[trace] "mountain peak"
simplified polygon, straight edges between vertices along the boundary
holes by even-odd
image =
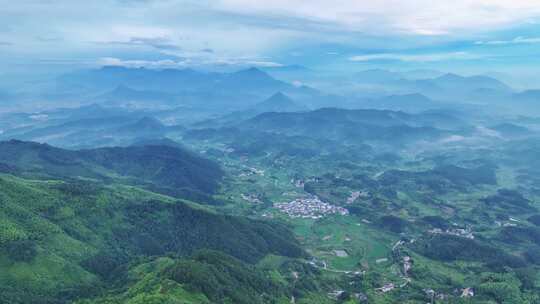
[[[426,96],[420,93],[411,93],[407,94],[404,94],[401,96],[413,99],[425,101],[430,101],[431,103],[431,99],[430,99]]]
[[[246,71],[253,72],[262,72],[259,68],[253,67],[249,67],[251,68],[246,69]]]
[[[289,97],[282,92],[281,91],[274,94],[260,104],[275,105],[287,105],[294,104],[294,101]]]
[[[100,70],[122,70],[126,69],[126,67],[114,65],[105,65],[101,67]]]
[[[287,95],[281,92],[277,92],[265,100],[256,105],[255,108],[258,112],[290,112],[303,111],[307,109],[301,105],[299,105],[295,102]]]
[[[132,92],[137,91],[124,84],[119,84],[115,89],[114,87],[113,92],[119,93],[120,92]]]
[[[268,100],[282,100],[284,99],[293,101],[287,96],[287,95],[280,91],[271,96]]]
[[[164,127],[164,125],[157,119],[153,117],[148,116],[144,116],[133,124],[132,126],[136,126],[138,129],[151,130],[158,130]]]
[[[250,67],[250,68],[238,71],[233,74],[239,75],[243,75],[259,77],[271,78],[267,73],[255,67]]]
[[[449,81],[454,80],[462,80],[466,77],[461,76],[457,74],[451,73],[447,73],[443,75],[436,79]]]
[[[271,89],[274,91],[283,89],[289,87],[290,85],[283,82],[275,79],[265,72],[257,68],[254,67],[242,70],[227,75],[220,81],[220,85],[227,88],[228,90],[235,89],[247,89],[251,90],[255,89],[260,91],[262,89]]]

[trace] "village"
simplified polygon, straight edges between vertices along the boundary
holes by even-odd
[[[443,234],[456,236],[465,238],[469,239],[473,239],[475,238],[470,228],[456,228],[443,230],[439,228],[435,228],[428,231],[428,232],[432,234]]]
[[[318,197],[314,196],[313,197],[299,198],[287,203],[276,203],[272,206],[280,211],[286,214],[292,218],[304,218],[319,219],[325,216],[335,214],[344,216],[349,214],[348,210],[342,207],[337,206],[321,201]]]

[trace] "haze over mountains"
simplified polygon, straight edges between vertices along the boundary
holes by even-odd
[[[243,68],[236,71],[110,66],[78,70],[1,90],[0,125],[0,303],[87,304],[185,303],[190,304],[314,303],[326,304],[428,302],[433,299],[459,301],[466,297],[474,303],[535,303],[540,294],[538,286],[540,233],[540,172],[537,168],[540,150],[540,90],[516,90],[496,77],[481,75],[466,76],[429,69],[396,70],[372,69],[341,73],[287,65]]]
[[[166,0],[3,1],[0,10],[0,304],[540,304],[540,77],[540,4],[531,0],[376,1],[278,0],[264,1],[242,0]]]
[[[166,69],[162,70],[113,66],[106,66],[101,68],[75,72],[53,79],[53,89],[44,95],[37,90],[29,94],[20,94],[21,99],[10,99],[8,103],[31,105],[39,100],[39,105],[50,109],[29,113],[11,113],[2,115],[0,139],[16,138],[50,143],[62,146],[85,147],[132,143],[142,138],[172,136],[180,134],[184,128],[210,128],[231,126],[266,112],[305,112],[327,107],[354,109],[375,109],[421,113],[425,111],[445,111],[447,116],[464,116],[470,118],[480,111],[494,115],[504,114],[519,115],[539,115],[537,91],[533,90],[518,92],[499,80],[486,76],[463,76],[433,71],[392,72],[380,69],[363,71],[346,77],[325,79],[329,84],[335,83],[338,88],[344,81],[359,87],[351,91],[346,90],[340,94],[331,94],[307,85],[278,80],[270,75],[277,71],[282,79],[306,79],[317,72],[298,66],[262,69],[250,68],[234,72],[202,72],[191,69]],[[371,86],[371,92],[368,97],[363,93],[366,86]],[[70,107],[58,108],[57,103],[65,104]],[[379,86],[384,87],[383,91],[376,92]],[[312,81],[315,86],[318,81]]]
[[[366,97],[367,91],[373,99],[391,95],[422,94],[431,99],[457,103],[487,103],[493,99],[498,103],[510,98],[526,101],[534,96],[535,90],[519,92],[493,77],[479,75],[467,77],[449,73],[425,73],[424,77],[418,78],[414,70],[410,73],[399,73],[382,70],[369,70],[345,76],[324,78],[320,81],[309,81],[311,70],[301,75],[291,74],[291,77],[280,77],[286,81],[276,79],[262,69],[252,68],[229,73],[211,72],[201,72],[191,69],[172,69],[160,70],[141,68],[130,68],[115,66],[106,66],[101,68],[70,73],[59,77],[45,87],[48,95],[41,95],[44,100],[49,95],[57,95],[57,99],[69,99],[77,103],[87,103],[98,102],[113,105],[133,105],[144,107],[144,103],[154,102],[156,106],[186,105],[211,108],[210,106],[222,108],[226,105],[222,99],[227,99],[227,107],[240,108],[252,105],[264,98],[280,92],[315,106],[335,106],[348,102],[355,103],[354,99]],[[317,90],[317,83],[326,82],[319,87],[329,88],[333,85],[341,93],[337,94],[332,89],[330,94]],[[297,73],[297,69],[283,69],[281,76],[290,73]],[[30,99],[32,95],[20,98]],[[36,94],[35,88],[31,94]],[[200,99],[206,99],[203,104]]]
[[[497,303],[498,299],[521,299],[523,304],[540,294],[534,278],[538,270],[540,180],[537,168],[540,149],[540,111],[537,90],[519,91],[490,76],[465,76],[428,70],[394,72],[378,69],[343,75],[324,74],[300,66],[244,69],[234,72],[204,72],[191,69],[155,69],[110,66],[70,73],[43,82],[35,89],[8,94],[5,101],[18,109],[0,112],[0,269],[0,303],[140,304],[145,303],[233,304],[308,303],[355,303],[371,300],[389,304],[403,299],[424,303],[437,293],[439,299],[462,300],[464,292],[475,290],[471,303]],[[493,284],[502,285],[503,296],[493,289]]]

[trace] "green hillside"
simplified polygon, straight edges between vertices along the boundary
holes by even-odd
[[[54,147],[44,144],[12,140],[0,143],[0,163],[4,163],[5,171],[12,172],[18,169],[19,173],[26,177],[57,178],[80,178],[96,180],[105,182],[118,181],[122,183],[142,186],[157,192],[178,197],[194,198],[199,196],[205,198],[217,189],[219,180],[224,174],[217,164],[177,147],[157,145],[143,145],[82,150],[67,150]]]
[[[2,173],[0,180],[0,265],[3,270],[0,275],[0,303],[66,303],[76,298],[96,296],[104,292],[112,280],[129,275],[128,269],[141,258],[166,255],[185,256],[204,248],[216,250],[237,258],[245,263],[255,263],[268,254],[273,254],[292,257],[301,257],[305,254],[286,227],[278,224],[217,214],[193,207],[191,203],[180,201],[132,186],[70,179],[32,179]],[[70,168],[84,173],[91,170],[74,165]],[[59,166],[48,162],[49,166]]]

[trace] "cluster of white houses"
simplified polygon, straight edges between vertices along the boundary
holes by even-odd
[[[466,238],[470,239],[474,239],[474,237],[473,233],[470,228],[461,228],[449,229],[443,230],[439,228],[435,228],[430,230],[427,232],[434,234],[444,234],[457,236]]]
[[[305,218],[318,219],[328,215],[338,214],[339,215],[347,215],[349,214],[348,210],[342,207],[337,206],[321,201],[318,197],[314,196],[315,197],[299,198],[294,200],[290,202],[282,203],[275,203],[273,207],[293,218]]]

